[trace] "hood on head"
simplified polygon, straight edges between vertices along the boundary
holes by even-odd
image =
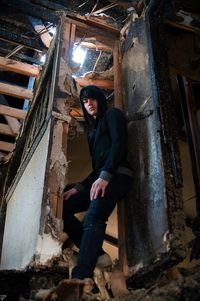
[[[83,103],[83,99],[86,98],[92,98],[97,100],[98,107],[97,111],[98,109],[97,117],[99,117],[106,111],[107,107],[106,97],[100,89],[94,85],[90,85],[83,88],[82,89],[80,93],[80,100],[84,115],[86,123],[90,126],[94,125],[94,121],[95,121],[94,117],[89,114],[88,113],[85,108]]]

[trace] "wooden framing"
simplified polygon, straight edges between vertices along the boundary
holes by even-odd
[[[9,152],[13,151],[14,145],[14,144],[2,141],[0,141],[0,150],[4,151]]]
[[[3,94],[19,98],[24,99],[32,99],[33,93],[31,90],[21,87],[14,85],[9,84],[1,82],[0,83],[0,93]]]
[[[11,136],[16,136],[16,134],[11,130],[10,126],[6,124],[0,123],[0,134]]]
[[[0,114],[2,115],[6,115],[20,119],[25,119],[27,112],[23,110],[18,109],[3,105],[0,105]]]
[[[0,56],[0,68],[13,72],[29,76],[38,77],[39,77],[40,71],[40,67],[25,63],[24,63],[3,57]]]

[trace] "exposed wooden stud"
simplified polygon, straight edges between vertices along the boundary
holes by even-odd
[[[40,67],[17,61],[16,61],[12,59],[5,58],[0,56],[0,68],[17,73],[26,75],[28,76],[39,77],[40,69]]]
[[[115,106],[121,109],[123,108],[123,97],[122,88],[121,69],[121,58],[120,45],[118,41],[115,41],[114,49],[113,51],[114,69],[114,88],[115,102]]]
[[[0,141],[0,150],[8,152],[11,152],[14,148],[14,144],[2,141]]]
[[[32,99],[33,95],[33,93],[32,91],[25,88],[9,84],[0,82],[0,93],[11,96],[23,99]]]
[[[20,119],[25,119],[27,112],[22,110],[10,107],[4,105],[0,105],[0,114],[2,115],[6,115]]]
[[[10,126],[6,124],[0,123],[0,134],[11,136],[16,136],[15,132],[14,134],[13,132],[10,127]]]
[[[114,89],[114,82],[111,80],[92,79],[86,79],[82,77],[77,77],[75,78],[74,78],[77,83],[82,87],[82,86],[91,85],[95,85],[100,88],[110,89]]]

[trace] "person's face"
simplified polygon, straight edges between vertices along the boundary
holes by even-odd
[[[84,98],[83,101],[84,106],[88,113],[89,114],[93,116],[96,116],[97,115],[98,105],[97,100],[93,98]]]

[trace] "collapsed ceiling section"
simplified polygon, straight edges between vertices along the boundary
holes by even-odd
[[[17,2],[13,0],[1,0],[0,25],[0,93],[2,94],[0,100],[0,155],[3,160],[7,160],[12,152],[16,137],[19,133],[33,96],[33,89],[39,78],[53,37],[56,31],[56,26],[60,18],[63,13],[68,19],[69,23],[76,25],[76,31],[73,43],[75,52],[70,54],[73,56],[73,65],[72,72],[73,76],[77,78],[77,83],[81,86],[91,82],[92,79],[107,79],[106,86],[100,84],[101,88],[105,88],[105,92],[109,100],[112,100],[113,90],[113,72],[112,67],[113,63],[112,50],[113,45],[110,45],[110,39],[114,37],[119,37],[119,33],[122,28],[133,11],[140,13],[143,1],[136,0],[130,1],[104,1],[100,0],[90,1],[78,0],[72,1],[20,0]],[[75,110],[71,112],[73,116],[81,117],[80,110],[75,103]],[[102,38],[102,28],[107,34]],[[93,26],[97,28],[96,30],[90,30]]]

